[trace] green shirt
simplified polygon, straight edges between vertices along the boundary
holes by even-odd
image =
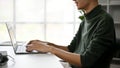
[[[100,5],[98,5],[98,6],[94,8],[91,12],[85,15],[84,14],[84,19],[82,23],[81,23],[78,31],[76,35],[73,39],[69,46],[68,47],[69,51],[75,53],[80,54],[81,58],[81,60],[82,68],[109,68],[111,59],[112,59],[114,50],[116,46],[115,43],[115,34],[114,23],[112,17],[106,12],[102,9]],[[79,68],[79,67],[72,65],[72,68]],[[73,59],[75,59],[74,57]]]

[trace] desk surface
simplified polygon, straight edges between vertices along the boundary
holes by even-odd
[[[0,66],[0,68],[63,68],[63,67],[55,55],[49,54],[24,54],[18,55],[14,54],[13,48],[10,46],[0,46],[0,51],[7,51],[8,55],[12,56],[14,59],[14,60],[9,57],[9,60],[7,64],[3,66]]]

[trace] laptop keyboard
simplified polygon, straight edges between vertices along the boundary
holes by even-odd
[[[17,51],[16,49],[16,53],[22,54],[20,53],[25,54],[39,54],[37,53],[46,54],[43,52],[39,52],[35,50],[34,50],[31,52],[27,52],[26,50],[26,46],[18,46]]]
[[[18,46],[17,48],[17,52],[26,52],[26,47],[21,45],[22,46]]]
[[[26,54],[26,53],[29,54],[27,53],[34,54],[32,53],[36,54],[40,53],[40,52],[39,52],[35,50],[31,51],[33,52],[28,52],[26,51],[26,47],[27,43],[22,44],[24,45],[18,45],[16,52],[17,53],[21,54],[19,53]],[[42,51],[41,54],[42,53],[43,53]]]

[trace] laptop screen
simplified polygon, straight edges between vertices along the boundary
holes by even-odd
[[[8,33],[10,37],[10,39],[14,49],[16,50],[17,46],[17,44],[15,36],[14,24],[12,23],[6,23],[6,28],[7,26]]]

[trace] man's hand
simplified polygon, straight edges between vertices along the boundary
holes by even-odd
[[[35,41],[38,42],[44,43],[51,46],[55,46],[55,44],[50,42],[38,40],[32,40],[27,44],[30,44]]]
[[[31,41],[30,41],[26,47],[27,48],[26,51],[30,52],[34,50],[37,50],[39,52],[49,52],[50,50],[50,45],[49,47],[46,43],[39,40],[33,40]]]

